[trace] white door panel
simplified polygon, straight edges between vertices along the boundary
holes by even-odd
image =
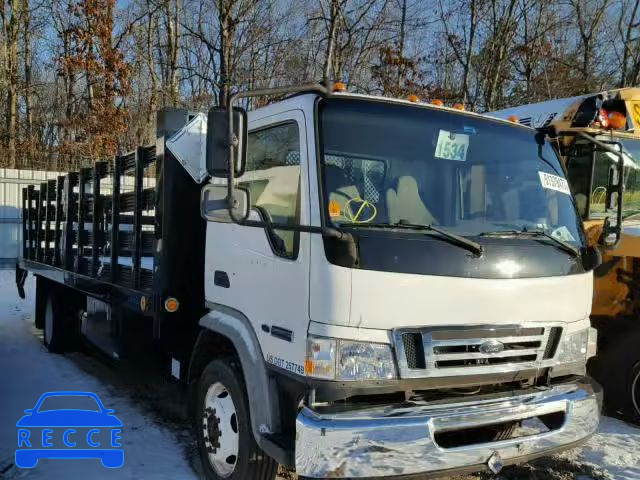
[[[263,354],[267,360],[283,368],[299,373],[303,367],[306,348],[306,333],[309,321],[309,281],[310,241],[309,234],[301,233],[297,257],[293,260],[279,256],[274,252],[264,229],[253,227],[246,227],[230,223],[208,222],[205,267],[205,296],[208,301],[224,305],[240,311],[249,319],[260,342]],[[249,131],[293,121],[297,123],[299,131],[301,181],[300,188],[300,210],[301,224],[307,222],[309,217],[307,150],[304,114],[299,110],[294,110],[248,122]],[[275,337],[267,330],[274,326],[293,331],[292,342]],[[225,271],[229,278],[230,288],[214,285],[214,271]],[[252,218],[259,219],[252,211]]]

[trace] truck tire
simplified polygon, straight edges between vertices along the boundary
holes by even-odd
[[[260,450],[254,439],[246,396],[246,390],[241,371],[234,359],[219,359],[211,362],[206,366],[199,380],[195,397],[195,427],[200,455],[207,478],[213,480],[227,479],[232,480],[254,479],[259,480],[274,480],[277,470],[277,463]]]
[[[634,332],[633,334],[619,337],[607,347],[597,365],[601,373],[597,379],[603,384],[604,390],[605,406],[610,410],[621,414],[625,420],[640,425],[640,332]]]
[[[53,353],[63,353],[65,349],[65,336],[64,319],[57,304],[58,303],[54,297],[54,291],[52,291],[48,294],[44,310],[44,328],[43,341],[48,350]]]

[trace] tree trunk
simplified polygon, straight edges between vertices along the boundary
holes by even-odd
[[[25,0],[25,14],[23,34],[24,62],[24,96],[26,123],[26,135],[30,145],[33,131],[32,91],[32,64],[31,41],[31,14],[29,0]]]
[[[232,55],[232,45],[235,26],[231,17],[234,0],[219,0],[220,34],[220,48],[219,52],[220,78],[219,105],[226,106],[230,98],[232,67],[231,63]]]
[[[323,71],[323,79],[326,85],[327,83],[333,80],[332,75],[332,68],[334,60],[336,37],[337,37],[338,17],[340,10],[340,0],[331,0],[330,9],[329,27],[328,34],[326,53]]]
[[[18,48],[21,18],[22,14],[23,0],[10,0],[9,4],[10,18],[4,17],[5,28],[6,36],[5,36],[7,84],[6,123],[6,139],[8,163],[11,168],[16,168],[17,164],[16,151],[18,123],[18,109],[19,67]],[[3,8],[3,16],[6,15]]]
[[[179,28],[178,17],[180,9],[180,5],[179,0],[175,0],[173,4],[173,11],[170,0],[166,1],[167,14],[168,55],[169,67],[168,89],[170,105],[177,106],[179,98],[178,77],[178,63],[179,41]]]
[[[149,99],[149,104],[146,113],[145,124],[145,137],[151,130],[155,120],[155,114],[158,108],[158,78],[156,70],[154,50],[154,43],[156,20],[155,16],[152,14],[151,1],[147,0],[148,18],[147,27],[146,48],[147,66],[151,82],[151,89]]]
[[[406,72],[405,64],[403,61],[405,52],[406,28],[407,0],[403,0],[401,8],[401,14],[399,38],[398,45],[398,57],[401,61],[397,70],[396,92],[400,92],[403,86],[402,81],[405,76]]]

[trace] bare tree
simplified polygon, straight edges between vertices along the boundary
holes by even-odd
[[[594,57],[597,35],[600,30],[611,0],[592,0],[588,1],[580,0],[569,0],[570,12],[574,20],[575,26],[579,34],[580,46],[579,53],[581,58],[581,62],[579,68],[580,73],[584,80],[581,94],[588,92],[594,87],[593,79],[594,75],[593,67],[596,62]]]
[[[455,56],[456,61],[458,62],[462,70],[461,82],[460,83],[462,94],[461,102],[466,103],[471,102],[470,79],[472,67],[472,58],[475,50],[477,37],[477,28],[478,20],[481,14],[481,5],[479,0],[475,0],[461,1],[450,10],[446,10],[443,5],[442,0],[439,0],[439,8],[440,16],[447,41]],[[451,18],[455,16],[462,20],[460,27],[461,34],[457,34],[453,33],[450,26]]]
[[[636,85],[640,82],[640,0],[625,1],[621,4],[620,15],[618,23],[618,28],[621,34],[621,38],[623,51],[623,55],[621,60],[620,87]]]
[[[4,77],[6,84],[5,137],[9,166],[16,168],[16,148],[19,118],[18,117],[19,74],[21,61],[18,56],[19,48],[21,27],[24,21],[25,13],[28,9],[24,0],[3,0],[0,12],[0,20],[2,24],[2,32],[4,41],[2,47],[2,64],[4,68]]]

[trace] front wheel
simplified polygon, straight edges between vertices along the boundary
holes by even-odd
[[[272,480],[276,477],[277,463],[263,452],[256,443],[253,434],[242,374],[235,361],[228,359],[211,361],[204,370],[198,385],[196,399],[196,432],[200,454],[207,477],[212,480],[228,479],[235,480],[253,479],[258,480]]]

